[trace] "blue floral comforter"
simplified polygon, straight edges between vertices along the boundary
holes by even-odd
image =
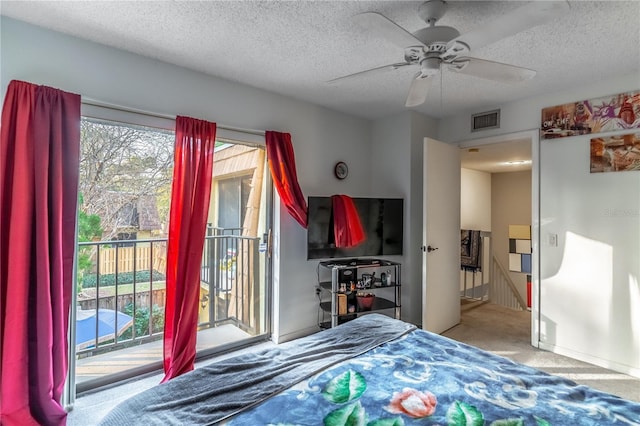
[[[494,426],[523,425],[640,425],[640,405],[537,370],[444,337],[420,330],[414,330],[408,334],[320,372],[254,407],[227,420],[228,425],[355,425],[378,426],[425,425],[490,425]]]

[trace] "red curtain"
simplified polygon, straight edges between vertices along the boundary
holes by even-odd
[[[196,350],[196,335],[197,331],[200,283],[200,270],[210,198],[216,130],[216,124],[191,118],[178,116],[176,120],[176,137],[167,254],[166,295],[164,337],[164,373],[163,383],[186,372],[193,370]]]
[[[266,141],[267,154],[271,175],[279,195],[286,207],[289,213],[303,228],[307,228],[307,206],[306,201],[299,186],[297,176],[295,164],[295,158],[290,134],[271,131],[267,131],[265,135]]]
[[[366,236],[357,210],[352,199],[348,196],[344,195],[332,195],[332,201],[335,243],[336,247],[343,248],[354,247],[366,240]]]
[[[60,402],[68,367],[67,348],[68,318],[72,292],[73,260],[75,245],[80,129],[80,96],[51,88],[13,80],[8,86],[2,113],[2,126],[0,138],[0,297],[0,423],[4,425],[28,425],[35,424],[66,425],[66,414]]]

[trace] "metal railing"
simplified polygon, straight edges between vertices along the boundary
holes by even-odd
[[[481,230],[480,235],[478,268],[470,269],[463,267],[461,271],[462,276],[460,286],[461,298],[466,300],[475,302],[480,301],[487,301],[489,298],[489,282],[491,278],[486,254],[492,252],[492,247],[491,232]]]
[[[201,309],[206,310],[205,315],[201,316],[199,327],[204,328],[215,326],[224,323],[232,323],[244,330],[252,333],[256,331],[259,323],[259,311],[257,307],[260,293],[259,278],[259,237],[241,236],[242,228],[209,228],[204,247],[200,281],[207,286],[208,293],[201,295]]]
[[[163,335],[166,292],[165,276],[167,239],[150,239],[82,242],[78,244],[79,261],[77,306],[75,327],[76,355],[80,358],[142,344],[160,339]],[[258,280],[258,256],[259,238],[243,237],[237,229],[211,229],[205,239],[200,279],[199,329],[207,328],[226,323],[232,323],[247,331],[253,330],[257,322],[256,304],[259,289]],[[104,256],[110,256],[110,262],[104,263]],[[141,253],[150,258],[140,260]]]

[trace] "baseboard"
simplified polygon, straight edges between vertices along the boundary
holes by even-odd
[[[301,330],[297,330],[291,333],[282,334],[278,336],[274,335],[272,337],[272,341],[277,344],[284,343],[298,338],[307,336],[318,332],[321,329],[317,326],[313,326]]]
[[[596,357],[590,355],[554,345],[546,344],[542,342],[539,342],[539,348],[551,352],[584,362],[634,377],[640,378],[640,368],[635,367]]]

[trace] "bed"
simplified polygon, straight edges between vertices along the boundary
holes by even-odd
[[[371,313],[341,325],[297,340],[259,350],[250,350],[237,356],[212,363],[134,396],[115,407],[102,421],[100,425],[204,425],[211,424],[240,425],[351,425],[383,426],[419,425],[487,425],[498,426],[535,425],[640,425],[640,403],[629,401],[517,363],[471,346],[417,328],[413,325],[378,314]]]

